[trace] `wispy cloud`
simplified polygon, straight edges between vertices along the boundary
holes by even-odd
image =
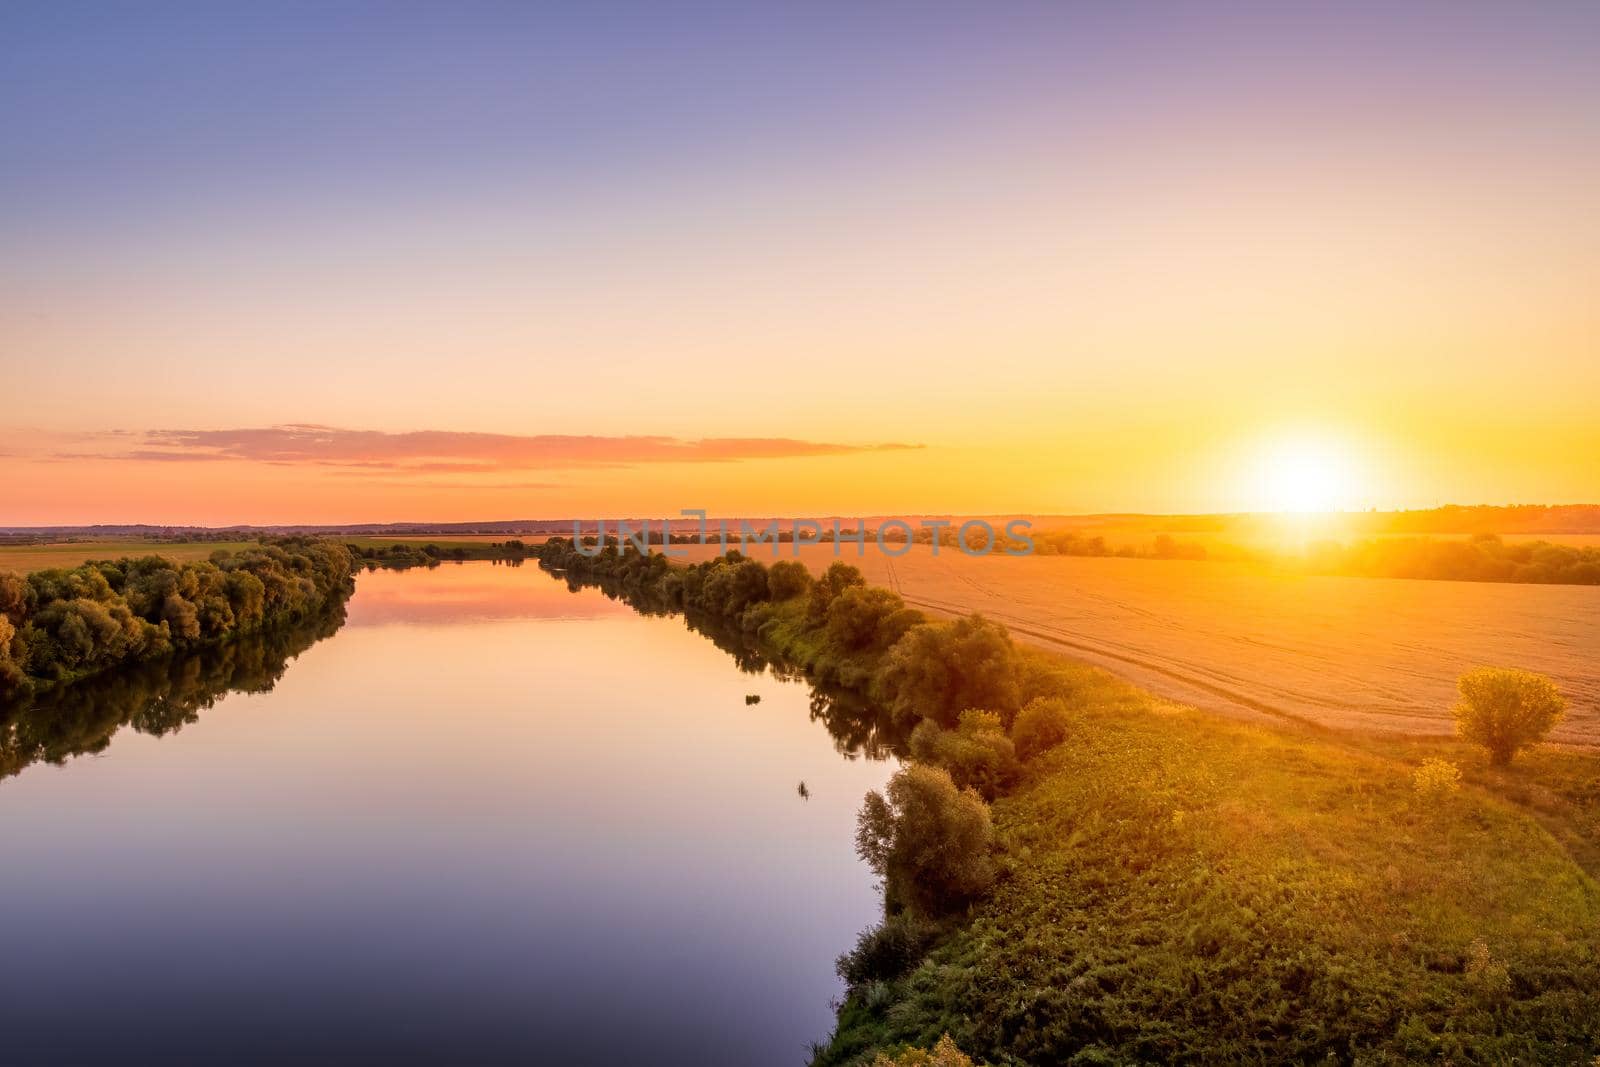
[[[688,439],[665,436],[519,435],[429,430],[394,433],[305,424],[289,424],[259,428],[146,431],[134,447],[109,449],[100,453],[55,453],[57,459],[103,458],[153,462],[257,462],[278,465],[307,465],[376,473],[478,474],[517,470],[610,467],[665,463],[700,463],[829,456],[912,449],[923,446],[899,443],[851,444],[773,437],[715,437]]]

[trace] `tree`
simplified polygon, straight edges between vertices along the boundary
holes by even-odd
[[[829,642],[840,651],[853,652],[874,648],[886,648],[899,638],[904,631],[885,633],[885,625],[893,617],[906,609],[899,595],[881,587],[852,586],[836,596],[828,607],[826,628]],[[880,635],[890,639],[882,640]]]
[[[947,727],[955,726],[961,712],[971,707],[995,710],[1004,726],[1010,723],[1021,701],[1019,658],[1005,628],[976,615],[949,623],[933,623],[914,626],[890,649],[878,678],[879,696],[897,720],[909,722],[928,717]]]
[[[976,709],[962,711],[956,730],[943,730],[934,720],[924,719],[912,733],[909,742],[913,758],[946,769],[957,787],[974,789],[987,801],[1007,791],[1020,775],[1020,767],[1012,740],[1007,737],[996,714]]]
[[[731,563],[724,563],[711,568],[700,591],[700,606],[708,612],[725,617],[738,617],[750,604],[765,601],[769,594],[766,569],[759,561],[746,559]]]
[[[903,911],[886,917],[878,927],[863,931],[859,934],[855,948],[837,958],[835,971],[853,991],[871,982],[894,980],[911,970],[926,954],[936,940],[940,926],[927,919]]]
[[[835,561],[812,585],[808,602],[808,621],[815,624],[824,622],[833,599],[850,587],[865,585],[865,578],[858,569],[841,561]]]
[[[1063,742],[1067,737],[1070,714],[1066,701],[1060,698],[1040,697],[1028,703],[1018,715],[1010,732],[1018,758],[1027,761]]]
[[[1492,764],[1507,766],[1518,752],[1542,740],[1565,712],[1566,702],[1553,681],[1542,675],[1518,669],[1479,667],[1462,676],[1458,684],[1460,698],[1454,709],[1458,735],[1489,750]]]
[[[6,615],[14,625],[20,625],[25,619],[29,609],[29,585],[23,577],[13,572],[0,572],[0,615]]]
[[[783,560],[774,563],[766,570],[770,596],[773,601],[783,601],[808,591],[812,583],[810,576],[804,564],[794,560]]]
[[[945,769],[913,763],[897,772],[886,786],[886,796],[875,791],[868,793],[858,818],[857,852],[884,881],[889,899],[930,915],[952,910],[987,891],[996,874],[992,858],[993,831],[988,806],[973,790],[959,790]]]
[[[13,650],[13,646],[16,641],[16,629],[8,615],[0,611],[0,699],[6,699],[22,689],[26,683],[26,675]]]
[[[0,649],[0,686],[12,691],[35,684],[67,681],[132,660],[159,656],[184,647],[221,640],[243,631],[302,617],[350,589],[353,557],[342,545],[287,537],[271,544],[234,553],[216,554],[207,562],[179,563],[155,556],[89,563],[75,568],[38,571],[25,578],[0,574],[0,618],[4,619],[5,648]]]

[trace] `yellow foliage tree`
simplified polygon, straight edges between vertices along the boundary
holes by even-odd
[[[1546,736],[1565,711],[1566,702],[1552,679],[1535,673],[1516,669],[1479,667],[1462,676],[1458,684],[1460,698],[1454,710],[1458,734],[1464,739],[1488,748],[1493,764],[1503,766],[1509,764],[1518,751],[1537,743]]]

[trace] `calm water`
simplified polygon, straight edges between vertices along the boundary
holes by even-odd
[[[5,915],[0,974],[0,1062],[295,1062],[799,1063],[832,1026],[833,961],[879,913],[871,875],[852,853],[853,817],[864,792],[887,779],[889,762],[842,755],[801,683],[741,672],[729,654],[676,618],[648,618],[591,590],[575,592],[535,568],[470,564],[423,572],[364,574],[337,633],[308,633],[123,680],[9,729],[0,782],[0,903]],[[101,747],[57,766],[32,760]]]

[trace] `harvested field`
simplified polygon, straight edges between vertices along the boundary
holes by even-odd
[[[254,540],[176,543],[135,540],[107,540],[45,544],[0,546],[0,570],[22,573],[51,568],[72,568],[90,560],[157,555],[179,562],[206,560],[219,549],[231,552],[258,544]]]
[[[1456,677],[1482,663],[1538,670],[1556,679],[1571,704],[1553,739],[1600,745],[1600,587],[1502,584],[1289,575],[1236,564],[1069,557],[969,557],[946,547],[936,556],[924,545],[894,560],[872,548],[858,558],[852,545],[802,547],[800,557],[814,573],[838,558],[857,566],[874,582],[894,589],[915,606],[944,615],[977,612],[1006,623],[1018,639],[1093,662],[1169,699],[1241,717],[1288,717],[1326,726],[1408,734],[1449,734]],[[694,545],[674,548],[689,560],[709,558],[717,547]],[[769,561],[772,546],[751,547],[755,557]],[[781,558],[791,558],[793,545],[781,545]]]

